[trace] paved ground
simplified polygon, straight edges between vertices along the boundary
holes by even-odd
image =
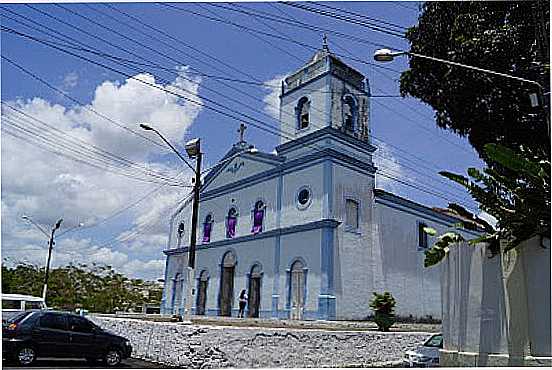
[[[84,360],[80,359],[50,359],[46,358],[37,360],[31,367],[18,367],[11,364],[6,364],[3,360],[2,364],[2,368],[7,370],[14,369],[89,369],[101,369],[105,368],[100,361],[96,365],[91,365]],[[168,369],[172,367],[166,365],[154,363],[132,358],[123,360],[123,363],[117,368],[128,369]]]

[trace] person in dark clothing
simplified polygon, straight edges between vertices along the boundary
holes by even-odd
[[[238,317],[244,318],[244,314],[247,303],[248,298],[246,292],[246,290],[245,289],[241,291],[239,298],[239,310]]]

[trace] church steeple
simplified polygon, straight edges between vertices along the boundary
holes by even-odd
[[[288,133],[287,137],[282,136],[281,143],[289,141],[290,132],[295,139],[325,127],[332,127],[340,130],[360,140],[368,142],[368,119],[369,113],[367,84],[363,75],[343,62],[330,51],[326,34],[322,40],[322,46],[303,67],[290,75],[283,82],[281,92],[280,116],[282,131]]]

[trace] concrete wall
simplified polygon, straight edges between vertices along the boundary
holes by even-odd
[[[173,323],[162,323],[125,319],[120,319],[91,316],[92,320],[103,328],[129,339],[133,348],[132,357],[139,358],[181,368],[256,368],[289,367],[299,368],[310,367],[369,367],[388,361],[401,360],[405,351],[415,348],[428,337],[430,333],[404,332],[349,332],[289,329],[248,328],[184,325]]]
[[[550,240],[545,240],[541,248],[541,238],[537,237],[526,242],[518,251],[514,250],[506,254],[500,254],[490,258],[485,246],[452,248],[447,258],[442,262],[443,320],[444,349],[441,354],[443,366],[501,366],[552,365],[551,347],[550,264]]]
[[[332,196],[333,200],[332,217],[341,222],[338,228],[334,242],[335,264],[335,294],[337,298],[337,318],[358,320],[365,319],[371,312],[368,306],[373,290],[372,258],[371,254],[372,238],[372,231],[373,175],[365,174],[334,164],[333,169],[333,183]],[[345,204],[347,199],[351,199],[357,202],[359,206],[359,228],[354,230],[347,227],[345,217]]]

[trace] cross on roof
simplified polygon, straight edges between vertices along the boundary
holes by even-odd
[[[245,131],[247,128],[244,123],[240,123],[240,126],[238,130],[237,131],[239,134],[239,142],[244,142],[244,135]]]

